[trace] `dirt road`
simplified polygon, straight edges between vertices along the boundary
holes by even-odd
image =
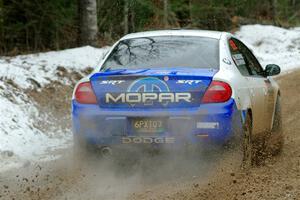
[[[8,172],[0,175],[0,199],[121,199],[206,199],[211,200],[222,199],[226,200],[259,199],[271,200],[275,199],[282,200],[296,200],[300,199],[300,99],[300,71],[277,78],[281,87],[283,116],[285,140],[283,151],[280,155],[268,159],[263,165],[244,170],[239,169],[238,159],[234,153],[229,152],[220,159],[193,160],[192,158],[168,156],[149,159],[145,158],[137,165],[121,166],[106,162],[93,161],[83,167],[79,167],[81,160],[75,163],[70,151],[65,150],[61,159],[45,163],[29,163],[21,169]]]

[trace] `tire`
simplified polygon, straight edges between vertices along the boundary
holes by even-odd
[[[263,165],[267,159],[280,153],[282,150],[283,145],[284,141],[281,114],[280,97],[278,97],[276,102],[274,116],[273,126],[271,130],[255,136],[255,137],[250,138],[252,139],[252,165],[254,164],[260,166],[258,165]]]
[[[273,126],[269,137],[267,141],[266,142],[266,153],[269,155],[274,156],[280,153],[282,150],[284,142],[283,130],[282,125],[281,105],[280,96],[278,96],[276,101],[274,117]]]
[[[252,131],[252,119],[250,114],[247,114],[245,121],[244,128],[243,126],[242,149],[243,156],[242,163],[242,167],[244,168],[248,168],[252,166],[253,162],[253,156],[254,158],[253,150]]]

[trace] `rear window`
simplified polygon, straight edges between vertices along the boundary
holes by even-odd
[[[159,36],[157,37],[146,37],[123,40],[115,47],[105,62],[102,67],[103,71],[110,69],[134,69],[157,68],[182,67],[193,68],[208,68],[219,69],[219,40],[211,38],[199,37],[175,36]]]

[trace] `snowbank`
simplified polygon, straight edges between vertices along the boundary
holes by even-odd
[[[252,49],[254,53],[258,58],[263,66],[267,64],[278,64],[281,68],[283,72],[286,72],[296,68],[300,68],[300,27],[296,28],[288,29],[281,28],[273,26],[259,25],[247,25],[241,27],[240,31],[239,31],[234,34],[244,42]]]
[[[54,80],[58,80],[59,78],[56,74],[57,67],[62,66],[69,70],[74,70],[79,72],[84,69],[88,67],[93,67],[97,66],[102,59],[103,55],[108,51],[109,47],[105,47],[100,49],[87,46],[81,48],[77,48],[61,51],[54,51],[46,53],[34,54],[31,55],[17,56],[13,58],[5,57],[0,58],[0,76],[7,79],[10,79],[20,87],[24,89],[32,86],[32,79],[39,83],[42,86]]]
[[[59,81],[69,84],[57,74],[58,67],[62,67],[69,71],[75,71],[79,73],[88,67],[96,67],[109,48],[107,47],[99,49],[87,46],[85,47],[53,52],[11,57],[0,57],[0,139],[0,171],[4,171],[13,167],[17,167],[25,165],[31,162],[54,159],[53,154],[49,153],[54,150],[67,147],[70,143],[72,136],[69,130],[68,133],[53,128],[53,132],[49,131],[45,133],[37,127],[35,119],[42,116],[47,120],[47,114],[42,113],[42,115],[34,103],[27,95],[25,90],[35,87],[33,81],[41,87],[53,81]]]
[[[28,98],[25,94],[17,92],[7,92],[5,89],[0,91],[0,110],[1,114],[0,121],[0,136],[1,140],[0,145],[0,171],[14,166],[18,166],[27,162],[45,159],[52,159],[46,153],[46,151],[65,145],[67,140],[69,141],[71,135],[49,133],[47,135],[34,126],[34,119],[38,117],[38,110]]]

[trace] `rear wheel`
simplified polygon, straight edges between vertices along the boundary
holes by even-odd
[[[271,131],[262,133],[257,135],[253,138],[250,116],[247,117],[245,125],[244,146],[244,165],[249,166],[254,164],[259,165],[263,164],[266,160],[266,159],[276,155],[281,152],[284,142],[282,126],[281,111],[280,102],[280,98],[278,97],[276,104],[274,116],[273,126]]]
[[[244,125],[244,129],[242,150],[243,154],[243,159],[242,164],[243,168],[246,168],[251,167],[253,159],[253,150],[252,133],[252,119],[250,114],[249,113],[246,117],[245,123]]]
[[[284,143],[283,130],[282,125],[281,110],[281,106],[280,97],[278,96],[275,109],[273,125],[270,135],[270,136],[268,139],[266,147],[266,151],[268,154],[273,156],[279,154],[282,150],[283,145]]]

